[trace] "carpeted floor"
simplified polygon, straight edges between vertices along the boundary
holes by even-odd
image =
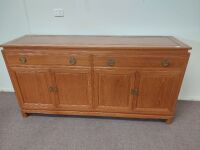
[[[178,101],[177,116],[171,125],[165,124],[165,122],[160,121],[132,119],[120,119],[106,118],[84,117],[62,116],[52,116],[32,115],[25,119],[21,117],[14,93],[0,93],[0,150],[200,150],[200,102],[184,101]]]

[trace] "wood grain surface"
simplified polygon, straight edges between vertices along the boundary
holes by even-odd
[[[107,116],[119,117],[167,119],[166,122],[171,123],[175,114],[177,100],[190,54],[188,50],[192,48],[171,36],[119,36],[115,37],[109,36],[63,36],[27,35],[2,45],[3,47],[3,56],[11,78],[21,110],[23,116],[27,117],[29,113],[59,114],[74,115]]]

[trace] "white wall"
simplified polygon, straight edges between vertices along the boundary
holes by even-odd
[[[200,35],[200,0],[0,0],[0,20],[4,22],[3,26],[0,22],[0,42],[3,42],[13,38],[14,36],[26,33],[39,34],[81,34],[104,35],[173,35],[184,41],[193,47],[192,53],[181,91],[180,99],[191,99],[200,100],[200,79],[199,81],[200,73],[200,49]],[[10,89],[11,85],[7,76],[5,69],[1,69],[0,86],[0,90],[5,89]],[[53,8],[63,8],[65,12],[65,17],[61,17],[55,18],[53,15]],[[0,65],[4,68],[4,63],[3,65],[2,60]],[[17,21],[12,20],[17,17]]]
[[[0,43],[3,43],[8,41],[21,35],[29,33],[28,32],[28,26],[26,17],[25,12],[24,5],[22,0],[0,0]],[[0,90],[6,91],[10,91],[13,90],[7,70],[4,63],[2,55],[0,53]]]

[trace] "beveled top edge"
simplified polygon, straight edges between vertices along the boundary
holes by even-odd
[[[116,49],[120,48],[127,49],[168,49],[191,49],[191,47],[172,36],[109,36],[77,35],[25,35],[18,38],[1,45],[0,46],[4,48],[20,48],[18,47],[43,48],[47,47],[58,48],[109,48]]]

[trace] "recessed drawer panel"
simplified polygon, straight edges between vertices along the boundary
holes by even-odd
[[[35,53],[37,54],[30,53],[32,54],[26,53],[22,53],[18,54],[7,54],[5,55],[7,60],[8,65],[59,65],[76,66],[90,66],[89,55],[81,54],[82,55],[78,54],[39,54]]]
[[[97,67],[148,67],[167,68],[178,68],[183,67],[186,65],[187,61],[187,57],[175,57],[169,56],[171,57],[163,56],[157,56],[159,57],[153,56],[154,57],[148,56],[109,56],[105,56],[95,55],[94,58],[94,66]]]

